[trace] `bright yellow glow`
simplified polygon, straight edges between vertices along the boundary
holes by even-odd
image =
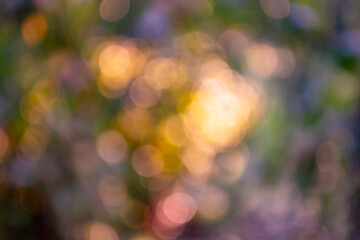
[[[104,74],[108,77],[123,77],[130,63],[129,62],[129,53],[127,49],[119,45],[111,45],[107,47],[101,52],[99,59],[99,65],[100,69],[102,72]]]
[[[100,198],[105,205],[112,207],[118,206],[120,205],[126,200],[127,196],[126,188],[124,184],[119,179],[112,177],[106,177],[102,179],[101,180],[98,187],[98,193]]]
[[[251,47],[248,50],[246,54],[246,61],[249,68],[253,73],[259,76],[264,77],[268,77],[273,74],[276,69],[278,65],[278,58],[276,53],[274,49],[268,45],[264,44],[256,44]]]
[[[188,135],[195,135],[194,139],[199,140],[199,136],[216,147],[223,147],[235,143],[241,135],[248,127],[251,114],[257,110],[252,103],[253,99],[250,96],[250,87],[243,78],[238,79],[239,84],[229,80],[232,79],[210,78],[206,78],[201,81],[198,91],[195,94],[195,100],[187,107],[184,117],[184,121]],[[218,77],[223,77],[219,73]],[[223,75],[228,77],[228,74]]]
[[[27,45],[32,46],[37,45],[42,42],[46,35],[48,28],[46,19],[43,15],[39,13],[35,13],[26,17],[22,24],[21,28],[22,36],[24,40]]]
[[[128,12],[130,7],[130,3],[129,0],[103,0],[100,6],[100,16],[105,20],[111,22],[119,21],[120,20],[126,16]]]
[[[137,173],[142,176],[147,177],[153,177],[157,175],[163,170],[164,166],[164,160],[162,154],[158,149],[153,146],[149,145],[144,145],[135,150],[132,157],[132,164]]]
[[[290,4],[289,0],[261,0],[260,3],[263,10],[269,17],[276,19],[282,19],[287,17],[290,13]]]
[[[120,133],[114,130],[108,130],[110,131],[103,132],[98,138],[96,144],[96,148],[99,155],[104,161],[110,164],[114,164],[118,163],[123,160],[127,152],[127,145],[126,141]]]
[[[143,41],[136,39],[132,39],[121,42],[123,43],[115,42],[109,43],[103,48],[98,57],[98,63],[101,73],[98,79],[98,88],[103,95],[109,98],[114,98],[119,96],[124,88],[128,85],[131,80],[142,72],[147,59],[147,50],[148,46]]]

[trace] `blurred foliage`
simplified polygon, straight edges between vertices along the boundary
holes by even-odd
[[[353,0],[310,1],[306,0],[154,0],[150,1],[108,0],[89,1],[81,0],[0,0],[0,239],[66,239],[103,240],[205,239],[226,240],[269,239],[360,239],[359,205],[360,112],[359,108],[360,2]]]

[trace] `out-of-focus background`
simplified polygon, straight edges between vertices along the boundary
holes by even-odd
[[[360,110],[359,106],[360,2],[355,0],[130,0],[0,0],[0,240],[152,240],[169,239],[202,240],[319,240],[360,239]]]

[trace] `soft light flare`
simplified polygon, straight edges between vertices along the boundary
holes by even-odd
[[[127,143],[123,136],[118,132],[114,130],[111,130],[104,132],[97,138],[96,147],[98,153],[101,158],[101,159],[110,164],[115,164],[121,162],[124,158],[127,152]]]

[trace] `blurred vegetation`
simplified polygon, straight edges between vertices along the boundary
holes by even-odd
[[[359,63],[360,49],[360,2],[353,0],[194,0],[190,1],[170,0],[135,1],[123,0],[86,1],[82,0],[0,0],[0,239],[138,240],[177,239],[253,240],[258,239],[327,239],[360,239],[359,159],[360,155]]]

